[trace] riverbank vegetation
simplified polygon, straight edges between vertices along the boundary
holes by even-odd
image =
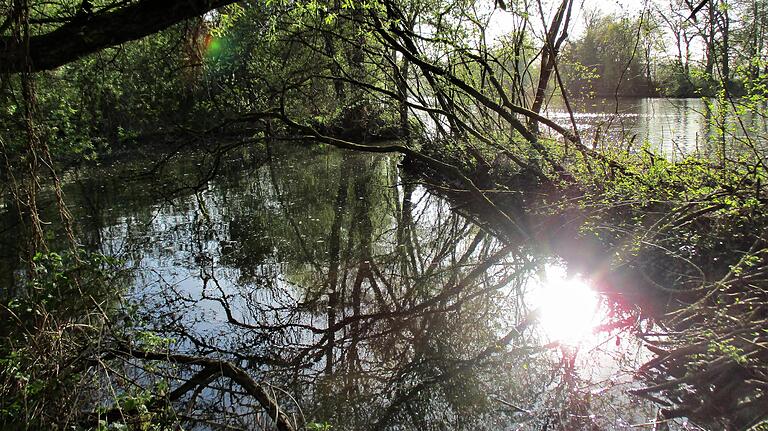
[[[766,62],[764,45],[768,8],[763,1],[657,2],[634,17],[580,10],[575,2],[484,2],[433,0],[209,2],[209,1],[0,2],[0,132],[3,234],[0,369],[0,423],[9,428],[144,429],[273,426],[280,430],[449,426],[471,429],[519,424],[530,429],[613,429],[607,404],[645,398],[660,408],[648,428],[675,427],[681,417],[703,429],[749,429],[765,422],[768,351],[766,276]],[[562,348],[557,378],[532,366],[554,345],[536,346],[527,332],[537,314],[502,302],[503,292],[524,288],[541,254],[556,256],[573,273],[583,273],[612,302],[610,329],[629,331],[651,350],[624,399],[607,401],[580,382],[574,367],[576,352]],[[120,262],[105,252],[108,231],[123,221],[102,218],[99,208],[136,200],[143,211],[113,242],[162,217],[152,202],[180,202],[194,210],[194,244],[181,246],[172,234],[159,249],[193,247],[200,298],[179,291],[154,322],[128,291],[143,255],[130,253]],[[649,143],[593,133],[583,127],[571,104],[593,96],[706,96],[711,133],[704,148],[675,158]],[[288,305],[278,294],[245,296],[245,305],[234,302],[229,283],[264,283],[263,273],[278,261],[288,274],[270,292],[290,284],[304,289]],[[209,195],[221,177],[254,195],[242,206],[222,203],[232,241],[219,239]],[[71,204],[68,189],[85,170],[132,166],[105,190],[118,202],[102,203],[104,188],[84,189],[85,203]],[[205,301],[221,309],[231,337],[220,343],[185,326],[185,318],[213,325],[194,308]],[[309,146],[308,161],[330,146],[349,151],[325,160],[326,172],[298,159],[280,166],[272,154],[295,143]],[[453,212],[418,218],[418,183],[452,203]],[[121,195],[122,178],[146,178],[146,195]],[[233,178],[239,169],[261,169],[255,186]],[[554,97],[562,102],[568,117],[556,121],[547,111]],[[333,168],[335,183],[322,189],[318,181]],[[302,204],[285,201],[291,190],[301,190]],[[230,281],[215,263],[239,269]],[[586,19],[582,33],[569,37],[578,19]],[[514,310],[514,323],[497,320]],[[146,294],[163,299],[173,289]],[[285,171],[296,171],[299,178],[281,179]],[[210,257],[210,243],[225,257]],[[367,153],[395,155],[385,161]]]

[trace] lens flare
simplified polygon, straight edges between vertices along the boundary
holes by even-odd
[[[220,57],[224,54],[227,49],[227,41],[223,38],[213,36],[209,34],[205,36],[204,44],[206,57],[209,59],[212,59]]]
[[[539,326],[544,334],[550,341],[573,346],[581,344],[589,339],[600,322],[600,297],[585,281],[577,277],[568,277],[563,267],[547,267],[544,279],[531,291],[530,298],[533,307],[538,310],[538,318]]]

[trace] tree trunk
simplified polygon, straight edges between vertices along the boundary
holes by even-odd
[[[531,110],[537,114],[541,111],[546,94],[547,86],[553,72],[561,44],[567,37],[567,32],[571,14],[572,0],[562,0],[562,1],[547,31],[542,52],[541,68],[533,104]],[[532,118],[529,122],[531,130],[538,131],[538,122]],[[539,7],[542,12],[544,11],[539,2]]]

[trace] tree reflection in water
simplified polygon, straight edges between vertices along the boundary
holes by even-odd
[[[526,291],[537,287],[529,281],[555,261],[525,244],[502,244],[452,209],[449,202],[431,194],[400,170],[395,157],[275,147],[269,161],[249,168],[240,161],[224,163],[220,176],[207,183],[206,189],[174,200],[172,205],[128,209],[115,226],[100,229],[103,247],[114,250],[119,242],[138,273],[130,300],[136,312],[132,324],[160,339],[170,339],[173,352],[224,359],[243,368],[263,385],[301,429],[304,423],[329,424],[335,429],[620,429],[654,419],[655,411],[625,395],[640,347],[615,332],[606,332],[581,346],[558,346],[543,335]],[[143,382],[166,380],[177,392],[175,419],[194,429],[231,427],[249,429],[269,426],[271,420],[248,393],[231,379],[198,373],[200,366],[129,360],[126,372]],[[616,311],[609,314],[614,321],[627,317]]]

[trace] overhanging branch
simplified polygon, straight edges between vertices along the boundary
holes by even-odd
[[[0,36],[0,73],[19,73],[23,71],[33,72],[53,69],[105,48],[141,38],[160,31],[184,20],[201,15],[213,9],[232,3],[236,0],[177,0],[173,1],[139,0],[129,5],[112,10],[79,15],[50,32],[30,37],[28,51],[11,36]]]

